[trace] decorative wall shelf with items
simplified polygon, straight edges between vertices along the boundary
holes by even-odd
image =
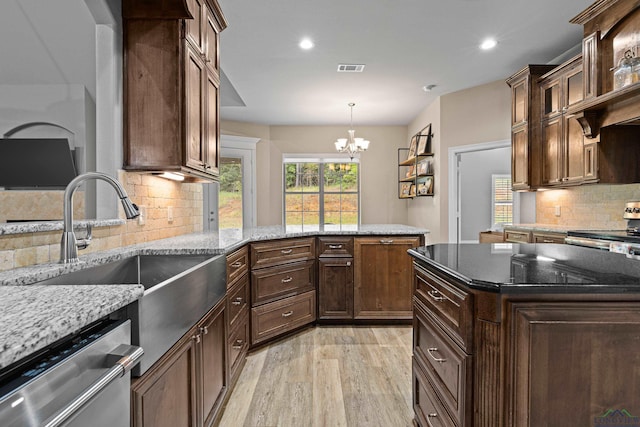
[[[423,196],[434,196],[434,164],[433,166],[434,154],[432,151],[432,142],[431,123],[412,137],[409,148],[402,148],[398,149],[398,197],[402,199]]]

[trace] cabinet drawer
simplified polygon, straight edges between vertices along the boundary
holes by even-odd
[[[305,238],[303,239],[287,239],[262,243],[255,243],[251,244],[251,268],[260,268],[283,263],[315,259],[315,238]]]
[[[249,253],[248,248],[249,247],[245,246],[238,250],[227,256],[227,289],[230,289],[240,277],[248,271],[249,265]]]
[[[505,240],[506,242],[521,243],[528,243],[531,241],[530,236],[530,232],[521,231],[505,230],[504,232]]]
[[[229,350],[230,372],[230,378],[234,379],[238,369],[241,365],[249,347],[249,322],[248,311],[246,311],[236,324],[236,328],[230,331],[228,345]]]
[[[421,427],[456,427],[456,423],[453,421],[436,395],[426,376],[414,358],[412,371],[413,393],[413,408],[415,413],[416,419]]]
[[[315,261],[302,262],[252,271],[252,289],[251,296],[253,305],[266,303],[287,296],[311,290],[315,288]]]
[[[246,274],[240,278],[236,286],[233,287],[228,294],[227,299],[227,306],[229,322],[229,328],[232,329],[243,314],[248,311],[249,297],[249,285],[248,274]]]
[[[549,243],[564,244],[566,235],[561,233],[544,233],[532,232],[532,243]]]
[[[349,257],[353,255],[353,239],[345,237],[318,237],[318,255],[321,257]]]
[[[468,355],[459,347],[432,321],[427,313],[427,308],[416,299],[414,307],[414,356],[416,363],[422,367],[430,380],[445,406],[453,418],[459,425],[465,419],[466,403],[471,391],[471,356]]]
[[[472,304],[472,295],[458,288],[447,283],[435,275],[415,263],[415,297],[422,302],[437,321],[447,332],[455,342],[471,354],[472,342],[473,309]]]
[[[252,344],[258,343],[306,324],[311,323],[316,320],[316,290],[287,298],[268,304],[263,305],[252,309]]]

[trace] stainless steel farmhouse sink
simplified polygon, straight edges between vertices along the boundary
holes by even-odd
[[[141,346],[146,352],[140,363],[133,371],[133,375],[140,376],[174,344],[211,308],[224,296],[226,288],[226,259],[224,255],[138,255],[62,275],[37,283],[38,285],[139,284],[144,286],[145,290],[142,298],[127,308],[127,315],[132,321],[132,343]]]

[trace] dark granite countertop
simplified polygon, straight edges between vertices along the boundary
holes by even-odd
[[[409,250],[409,254],[420,263],[463,282],[470,288],[487,291],[504,293],[640,293],[640,259],[629,258],[623,254],[611,253],[603,250],[560,244],[519,244],[502,243],[498,244],[438,244],[421,247]]]

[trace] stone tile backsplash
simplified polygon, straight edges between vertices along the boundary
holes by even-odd
[[[569,226],[578,228],[599,229],[624,229],[627,221],[622,218],[625,202],[633,200],[640,200],[640,184],[610,185],[593,184],[564,189],[543,191],[536,192],[536,223]],[[560,216],[556,216],[556,206],[560,206]]]
[[[80,254],[102,251],[119,247],[202,231],[203,227],[202,211],[203,207],[203,191],[202,184],[184,184],[145,174],[119,171],[118,179],[125,187],[132,201],[147,212],[143,226],[136,220],[132,220],[123,225],[93,229],[93,240],[87,249],[80,251]],[[57,262],[59,258],[61,231],[30,233],[0,236],[0,271],[31,265]],[[62,204],[61,199],[49,206],[60,206],[60,220]],[[173,221],[168,220],[168,208],[173,210]],[[75,219],[82,219],[82,215],[76,215]],[[85,198],[75,197],[74,200]]]

